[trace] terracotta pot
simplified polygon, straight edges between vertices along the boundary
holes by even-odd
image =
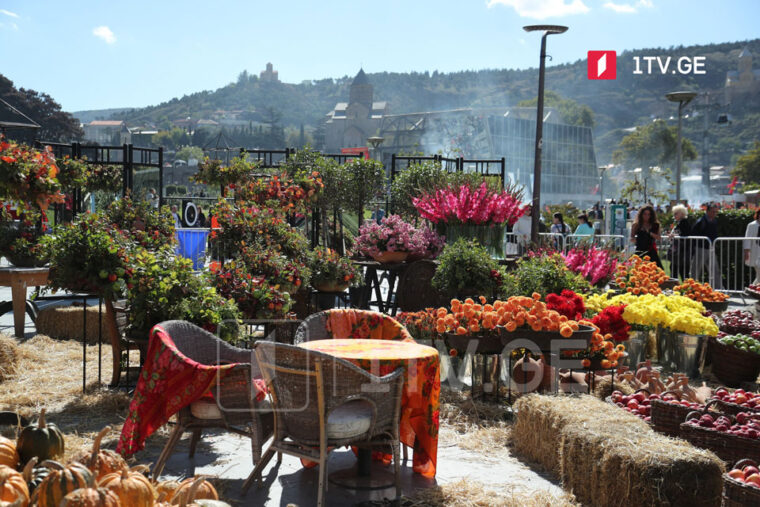
[[[375,261],[382,263],[399,263],[405,261],[409,254],[408,252],[396,252],[386,251],[372,256]]]
[[[322,292],[332,293],[343,292],[349,287],[349,283],[332,281],[328,282],[318,283],[313,286],[317,291]]]

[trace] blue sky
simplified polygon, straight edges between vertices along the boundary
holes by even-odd
[[[549,52],[555,64],[585,59],[588,49],[618,50],[733,41],[759,38],[760,0],[399,0],[259,1],[133,0],[123,1],[0,0],[0,72],[18,85],[49,93],[68,110],[149,105],[201,90],[214,89],[234,81],[241,70],[257,73],[271,60],[285,82],[354,75],[361,64],[367,72],[448,71],[490,68],[525,68],[537,65],[539,35],[523,33],[522,25],[540,23],[567,24],[569,32],[550,38]]]

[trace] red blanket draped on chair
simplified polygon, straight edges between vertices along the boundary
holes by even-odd
[[[151,331],[148,351],[119,441],[116,451],[126,457],[130,456],[144,447],[146,438],[168,421],[170,417],[206,394],[216,382],[217,374],[220,379],[233,364],[215,365],[204,365],[190,359],[177,349],[172,339],[164,329],[157,325]],[[267,392],[264,380],[254,378],[254,384],[258,391],[256,398],[261,401]]]

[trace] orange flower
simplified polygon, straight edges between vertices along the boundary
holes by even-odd
[[[587,358],[586,358],[581,361],[583,368],[589,368],[591,365],[591,361]]]
[[[456,331],[457,334],[459,335],[463,335],[467,334],[467,329],[461,326],[459,326]]]

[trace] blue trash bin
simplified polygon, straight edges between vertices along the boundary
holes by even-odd
[[[193,261],[193,270],[201,270],[204,266],[205,262],[207,238],[211,229],[201,228],[181,228],[176,230],[176,236],[178,241],[177,252],[180,255]]]

